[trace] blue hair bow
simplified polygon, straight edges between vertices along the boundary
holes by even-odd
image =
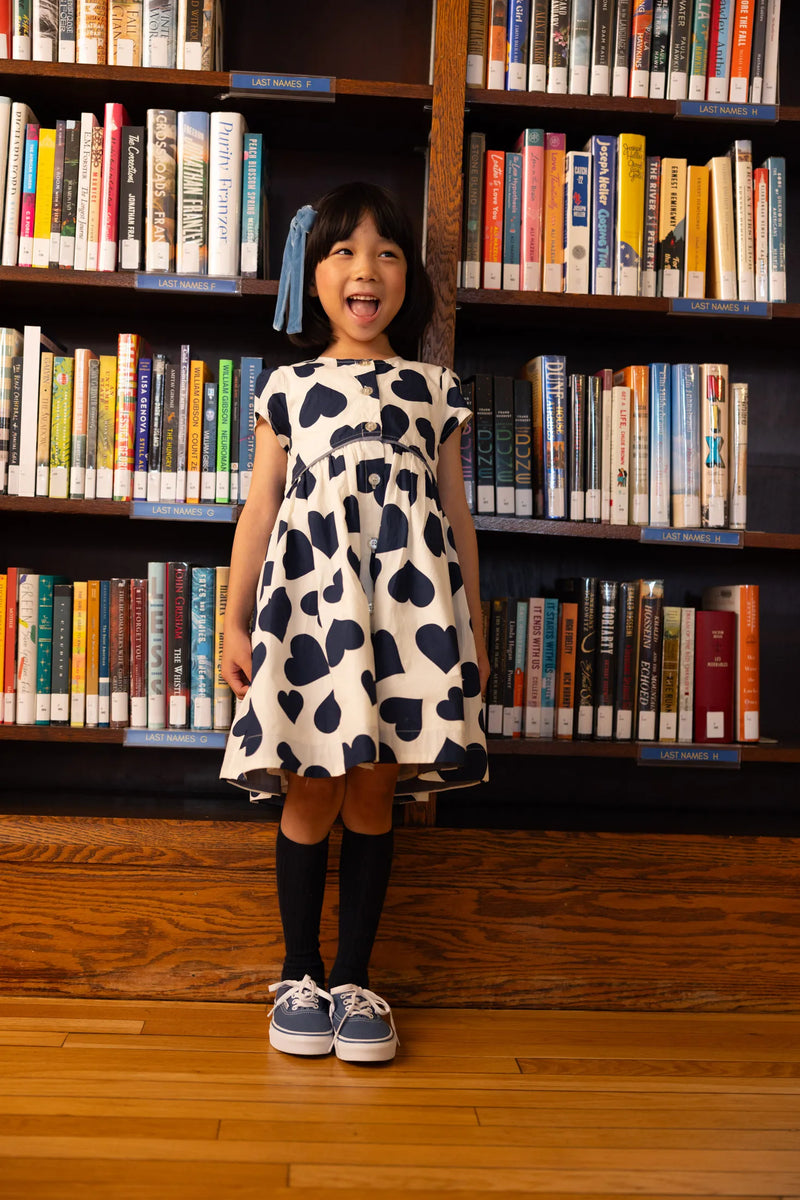
[[[307,234],[312,227],[317,214],[310,205],[305,205],[298,210],[291,222],[284,249],[273,328],[277,330],[282,330],[288,302],[288,318],[286,322],[286,333],[291,334],[301,332],[302,326],[304,259]]]

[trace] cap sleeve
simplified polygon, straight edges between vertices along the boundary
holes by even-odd
[[[472,416],[471,409],[467,403],[462,390],[459,378],[447,368],[443,368],[442,373],[441,388],[445,403],[442,426],[440,437],[440,444],[444,444],[452,432],[459,427]]]
[[[283,448],[287,450],[291,442],[291,432],[285,387],[286,380],[284,370],[279,367],[263,370],[257,378],[255,387],[254,408],[254,421],[261,417],[265,419],[273,430]]]

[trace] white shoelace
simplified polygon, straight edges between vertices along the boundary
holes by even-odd
[[[332,1004],[332,998],[330,994],[319,987],[309,975],[305,975],[301,981],[286,980],[270,985],[269,992],[276,992],[279,988],[289,985],[289,990],[274,1002],[273,1006],[268,1015],[271,1020],[277,1007],[288,1002],[296,1009],[318,1009],[320,997]]]
[[[345,1010],[345,1015],[334,1035],[334,1045],[338,1039],[349,1017],[360,1016],[371,1019],[376,1016],[387,1019],[398,1045],[400,1045],[389,1004],[382,998],[370,990],[353,985],[348,989],[338,993],[334,1000],[341,999]]]

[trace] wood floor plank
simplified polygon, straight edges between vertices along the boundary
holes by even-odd
[[[30,1030],[0,1030],[0,1046],[41,1046],[58,1047],[62,1046],[67,1034],[61,1032],[49,1032]]]
[[[109,1138],[122,1139],[126,1137],[172,1139],[218,1139],[219,1121],[214,1118],[181,1118],[157,1116],[143,1113],[133,1118],[128,1114],[121,1116],[109,1116],[106,1111],[87,1115],[34,1114],[3,1114],[2,1133],[5,1138]]]
[[[3,1200],[85,1200],[89,1197],[110,1200],[206,1200],[262,1200],[282,1195],[284,1200],[301,1200],[301,1196],[285,1187],[288,1174],[286,1167],[269,1164],[239,1164],[232,1180],[229,1164],[150,1161],[127,1163],[122,1173],[118,1162],[97,1160],[29,1159],[20,1156],[3,1160]]]
[[[79,1032],[112,1035],[122,1035],[141,1034],[144,1027],[144,1020],[134,1020],[87,1018],[78,1018],[73,1015],[58,1018],[52,1015],[40,1016],[6,1016],[0,1008],[0,1032],[23,1030],[54,1031],[75,1033]]]

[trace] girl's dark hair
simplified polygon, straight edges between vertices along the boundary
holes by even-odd
[[[302,332],[288,336],[294,344],[315,354],[322,353],[330,343],[333,335],[329,319],[317,297],[311,295],[309,289],[314,280],[316,266],[327,256],[334,243],[348,239],[365,215],[372,216],[380,236],[396,243],[403,251],[407,264],[405,301],[386,331],[395,350],[409,357],[415,357],[419,340],[433,313],[433,289],[423,264],[417,239],[408,216],[395,197],[382,187],[362,182],[352,182],[330,191],[315,205],[317,216],[307,239],[304,263],[304,286]]]

